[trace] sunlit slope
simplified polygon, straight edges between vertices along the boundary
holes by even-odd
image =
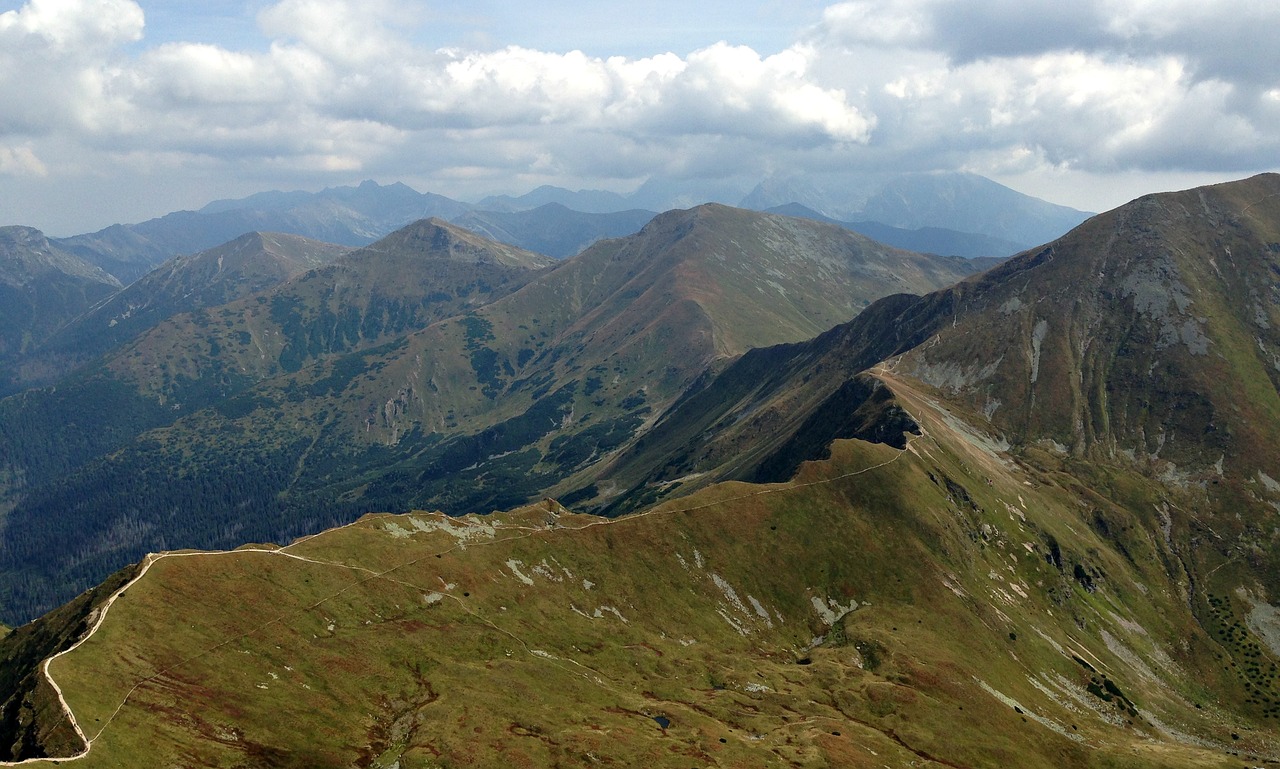
[[[1125,453],[1155,466],[1200,475],[1225,457],[1228,469],[1275,469],[1274,439],[1280,426],[1280,308],[1275,291],[1280,262],[1280,175],[1269,174],[1238,182],[1146,197],[1093,219],[1047,248],[996,268],[956,303],[960,322],[904,357],[901,368],[980,409],[1013,437],[1029,442],[1053,441],[1074,454],[1111,458]]]
[[[1209,639],[1188,615],[1177,585],[1164,577],[1154,543],[1137,541],[1124,556],[1096,532],[1083,508],[1090,491],[1053,472],[1030,473],[983,445],[984,436],[907,384],[895,383],[922,430],[905,451],[859,441],[837,442],[830,461],[806,464],[794,482],[770,485],[725,484],[625,519],[576,516],[551,502],[493,517],[450,519],[434,514],[375,515],[280,550],[253,545],[229,554],[168,554],[115,602],[99,632],[51,669],[93,742],[83,766],[198,765],[349,766],[546,765],[769,766],[780,764],[858,766],[1231,766],[1275,751],[1266,719],[1241,713],[1223,694]]]

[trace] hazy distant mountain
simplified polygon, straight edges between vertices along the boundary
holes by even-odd
[[[107,272],[123,284],[127,285],[179,253],[172,251],[167,245],[155,242],[136,231],[129,225],[116,224],[94,233],[80,235],[54,240],[60,247]]]
[[[120,289],[120,283],[105,272],[52,243],[39,231],[32,228],[14,226],[0,228],[0,393],[10,389],[18,362],[64,325],[98,301]]]
[[[1060,236],[1089,216],[1086,212],[1052,204],[1015,191],[986,178],[969,173],[895,174],[848,172],[819,177],[776,175],[757,182],[740,177],[711,180],[683,180],[653,177],[629,195],[587,190],[575,192],[547,185],[520,197],[498,196],[483,199],[475,208],[508,212],[527,211],[552,202],[577,211],[607,213],[636,209],[659,211],[691,207],[708,202],[719,202],[762,211],[776,210],[791,215],[806,216],[805,209],[834,222],[853,223],[853,229],[871,237],[883,236],[896,247],[925,252],[981,256],[1006,256]],[[787,210],[788,204],[798,204],[803,209]]]
[[[433,193],[420,193],[399,182],[383,185],[367,180],[356,186],[327,188],[317,193],[296,192],[263,192],[243,199],[215,201],[200,209],[199,213],[209,215],[246,210],[291,212],[294,216],[303,216],[311,212],[323,216],[339,212],[352,222],[352,234],[361,237],[379,237],[412,221],[432,217],[450,219],[470,209],[470,205]]]
[[[598,240],[625,236],[636,232],[655,216],[654,211],[630,210],[608,213],[584,213],[578,210],[572,210],[559,203],[548,203],[533,209],[509,212],[492,211],[475,209],[454,219],[453,223],[491,239],[558,258],[572,256]]]
[[[841,180],[839,186],[829,190],[821,188],[811,177],[803,176],[772,175],[760,182],[738,202],[742,207],[757,210],[769,210],[782,209],[791,205],[798,205],[803,210],[808,210],[835,221],[861,210],[867,198],[885,182],[879,180],[857,176]]]
[[[1090,214],[1050,203],[1019,193],[983,177],[965,173],[909,175],[893,180],[866,201],[858,218],[872,220],[903,228],[940,227],[990,236],[1031,247],[1055,239],[1085,220]]]
[[[476,211],[497,212],[515,212],[532,210],[551,204],[557,204],[569,209],[585,213],[614,213],[633,208],[624,196],[609,191],[599,190],[581,190],[573,191],[559,187],[544,185],[528,193],[518,196],[501,195],[485,197],[474,205]]]
[[[432,217],[451,218],[469,210],[469,206],[439,195],[419,193],[400,183],[383,186],[367,180],[356,187],[329,188],[317,193],[293,192],[265,192],[240,200],[214,201],[199,211],[180,211],[137,224],[113,226],[98,232],[60,240],[59,244],[117,276],[124,283],[131,282],[173,256],[191,254],[218,246],[249,232],[262,231],[289,233],[340,245],[361,247],[415,220]]]
[[[723,179],[673,179],[662,177],[651,177],[627,197],[630,207],[659,211],[690,208],[708,202],[736,206],[753,182],[741,177],[731,177]]]
[[[546,185],[522,196],[492,196],[475,206],[430,193],[419,193],[400,183],[383,186],[368,180],[357,186],[329,188],[318,193],[266,191],[242,199],[214,201],[198,211],[180,211],[138,224],[114,225],[98,232],[57,240],[59,246],[108,271],[126,285],[173,256],[204,251],[252,231],[286,232],[342,245],[363,246],[413,221],[424,218],[457,219],[473,209],[516,215],[553,203],[581,213],[606,214],[688,208],[707,202],[738,203],[761,211],[795,202],[835,220],[865,222],[863,230],[871,230],[873,221],[907,230],[939,228],[980,235],[1029,247],[1057,237],[1087,215],[1023,195],[970,173],[902,176],[872,190],[867,180],[852,176],[830,189],[820,189],[811,182],[778,177],[755,182],[738,177],[714,180],[677,180],[654,177],[628,196],[600,190],[570,190]],[[522,220],[523,225],[491,218],[483,225],[473,223],[510,243],[537,244],[560,255],[589,241],[598,228],[581,217],[565,217],[564,212],[549,208],[544,214],[556,214],[547,221]],[[624,234],[622,223],[598,227],[601,235]],[[931,233],[912,245],[922,248],[939,242]]]
[[[770,212],[834,223],[891,246],[917,252],[973,258],[1009,256],[1023,249],[1019,244],[987,236],[932,227],[909,230],[871,221],[853,222],[843,222],[823,215],[796,202],[768,209]]]
[[[949,242],[941,229],[987,237],[992,247],[1002,243],[1014,245],[1003,251],[986,251],[981,255],[1008,255],[1055,239],[1086,219],[1090,214],[1019,193],[984,177],[967,173],[903,174],[885,179],[854,174],[821,184],[806,178],[777,177],[763,181],[744,198],[741,205],[759,210],[775,209],[794,202],[834,220],[855,223],[865,235],[882,226],[921,232],[915,237],[920,245]],[[880,229],[881,233],[891,237],[893,232]],[[935,251],[917,246],[916,250]]]

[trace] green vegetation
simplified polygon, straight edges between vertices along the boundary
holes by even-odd
[[[95,588],[47,615],[38,622],[25,625],[15,631],[0,626],[0,685],[4,698],[0,703],[0,759],[15,760],[53,755],[71,755],[82,749],[83,743],[65,718],[55,693],[41,672],[42,662],[86,635],[96,611],[111,594],[133,577],[137,569],[129,568],[114,575]]]
[[[1276,397],[1266,364],[1280,357],[1280,315],[1264,303],[1240,311],[1222,296],[1270,296],[1280,221],[1280,176],[1142,200],[972,281],[924,297],[892,296],[806,343],[812,319],[845,310],[853,295],[806,285],[803,249],[776,248],[797,225],[712,206],[658,217],[641,238],[603,243],[507,295],[379,347],[354,345],[355,317],[292,304],[307,345],[306,364],[100,456],[87,449],[69,474],[24,489],[18,472],[4,476],[20,503],[5,517],[6,606],[24,608],[168,537],[224,543],[276,540],[355,520],[288,546],[163,555],[113,606],[99,633],[50,665],[77,719],[96,739],[85,766],[160,764],[312,766],[799,766],[1240,767],[1280,761],[1277,579]],[[572,513],[552,499],[494,516],[357,515],[371,508],[433,507],[454,514],[514,506],[551,490],[588,509],[635,513],[608,519]],[[48,696],[27,717],[26,744],[54,749]],[[226,372],[208,383],[176,363],[164,388],[240,387]],[[23,654],[11,678],[38,682],[36,654]],[[66,645],[71,637],[49,618],[28,626]],[[1202,256],[1230,243],[1231,277]],[[772,290],[787,298],[757,311],[751,299]],[[773,335],[785,344],[723,359]],[[716,271],[726,256],[763,270]],[[215,313],[188,319],[194,326],[234,322]],[[59,559],[40,559],[53,539]]]
[[[722,484],[630,517],[611,520],[571,514],[553,501],[494,516],[376,515],[291,545],[285,554],[253,549],[162,558],[115,604],[98,634],[51,667],[78,719],[96,739],[84,767],[184,760],[206,765],[363,766],[652,764],[658,766],[880,765],[1049,766],[1228,767],[1266,756],[1266,734],[1242,727],[1230,705],[1198,710],[1185,694],[1201,686],[1200,661],[1178,651],[1182,639],[1206,639],[1179,601],[1159,598],[1170,587],[1112,555],[1093,529],[1064,526],[1079,500],[1065,487],[999,462],[908,391],[903,406],[924,428],[909,452],[855,440],[834,443],[829,460],[804,464],[794,482],[774,485]],[[1083,557],[1103,559],[1108,579],[1093,591],[1053,589]],[[1205,742],[1200,748],[1159,735],[1157,722]],[[1160,652],[1177,655],[1176,665],[1155,666]],[[1040,543],[1051,532],[1056,556]]]
[[[750,347],[804,338],[851,316],[869,299],[902,287],[937,288],[963,275],[963,264],[885,249],[838,228],[714,206],[660,216],[643,236],[604,242],[547,272],[548,259],[483,240],[440,222],[422,222],[261,293],[167,318],[110,355],[99,368],[50,390],[0,403],[0,451],[0,504],[13,504],[0,538],[0,600],[6,620],[23,621],[66,600],[104,575],[150,551],[182,546],[229,547],[245,539],[277,542],[351,520],[367,510],[423,507],[461,513],[511,507],[545,495],[562,484],[584,490],[645,425],[703,375]],[[731,271],[717,254],[735,252]],[[765,289],[787,301],[760,301]]]

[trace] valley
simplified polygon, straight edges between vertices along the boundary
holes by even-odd
[[[51,385],[0,399],[0,608],[16,628],[0,639],[2,758],[20,765],[390,767],[486,766],[1233,767],[1280,763],[1280,634],[1276,630],[1280,417],[1280,174],[1138,199],[996,265],[896,250],[833,224],[711,204],[656,215],[634,234],[601,240],[560,261],[485,239],[441,219],[420,220],[358,250],[304,248],[321,259],[216,305],[173,290],[174,302]],[[101,324],[111,300],[48,338]]]

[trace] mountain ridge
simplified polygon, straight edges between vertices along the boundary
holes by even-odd
[[[621,237],[635,233],[657,214],[653,212],[636,209],[596,214],[577,212],[558,202],[550,202],[533,209],[510,212],[491,211],[478,207],[453,219],[454,223],[491,239],[517,246],[558,258],[573,256],[600,239]]]
[[[22,377],[21,369],[30,353],[92,305],[120,288],[120,281],[53,243],[38,229],[24,227],[2,227],[0,231],[0,395],[12,389]]]
[[[265,294],[169,320],[137,339],[78,382],[0,405],[0,430],[16,430],[5,464],[28,479],[29,487],[15,486],[5,536],[14,551],[33,547],[53,517],[96,515],[74,539],[91,553],[84,568],[102,568],[142,541],[157,543],[179,534],[192,544],[227,544],[242,531],[262,539],[303,534],[366,509],[430,503],[455,513],[509,507],[537,495],[569,473],[585,473],[631,437],[704,371],[752,346],[806,338],[886,292],[943,286],[974,269],[967,260],[916,255],[887,248],[839,227],[712,205],[660,215],[636,236],[598,242],[573,259],[561,262],[477,303],[459,295],[440,305],[441,316],[392,313],[389,295],[366,306],[343,292],[369,293],[379,282],[347,270],[350,265],[388,263],[378,248],[356,251]],[[70,467],[51,476],[26,466],[27,445],[63,439],[31,427],[50,406],[82,397],[117,398],[133,405],[112,413],[119,425],[84,438],[104,441],[101,449],[75,443]],[[200,510],[205,519],[164,523],[122,501],[140,493],[164,509]],[[114,518],[130,533],[99,548],[91,532]],[[395,269],[396,283],[385,287],[423,297],[436,289],[416,286]],[[35,587],[54,574],[22,566]],[[236,475],[245,462],[260,469],[251,480]],[[214,499],[237,500],[219,512]],[[421,224],[439,234],[446,224]]]
[[[173,259],[95,305],[63,327],[41,344],[33,359],[24,361],[23,368],[36,371],[21,378],[21,387],[41,385],[113,349],[175,315],[224,304],[274,286],[302,272],[330,261],[350,249],[288,234],[252,232],[210,250]]]

